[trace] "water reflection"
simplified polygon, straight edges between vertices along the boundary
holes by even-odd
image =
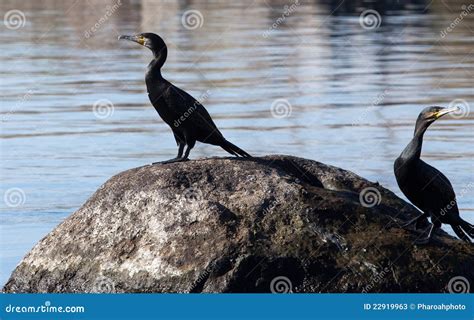
[[[474,73],[473,41],[474,15],[468,14],[445,36],[440,35],[464,10],[460,1],[259,1],[246,4],[191,1],[111,0],[69,1],[49,0],[20,2],[8,0],[0,2],[2,14],[15,8],[25,13],[26,25],[16,30],[4,28],[0,34],[0,71],[2,75],[1,188],[2,193],[11,188],[20,188],[25,192],[26,202],[18,207],[1,206],[1,238],[2,248],[0,282],[4,281],[13,267],[30,246],[84,202],[97,187],[113,174],[129,168],[174,156],[176,151],[173,138],[168,127],[158,118],[145,93],[144,71],[151,54],[145,49],[116,41],[118,34],[151,31],[161,34],[169,45],[169,56],[163,72],[168,79],[197,97],[209,92],[205,105],[227,138],[255,155],[286,153],[314,159],[346,168],[373,180],[377,180],[400,195],[392,173],[392,163],[410,138],[416,116],[423,106],[434,104],[446,105],[455,99],[462,99],[473,105],[472,77]],[[473,167],[472,132],[473,117],[472,113],[460,119],[446,118],[436,123],[427,134],[422,156],[450,177],[457,192],[465,191],[459,201],[462,214],[473,223]],[[367,9],[377,10],[381,18],[380,27],[373,29],[361,28],[359,15]],[[199,10],[203,18],[202,26],[195,29],[184,28],[181,17],[188,10]],[[286,99],[291,107],[290,117],[272,118],[271,106],[276,99]],[[93,110],[94,103],[102,99],[110,100],[114,111],[106,118],[97,117]],[[226,154],[219,148],[200,144],[193,150],[194,158]]]

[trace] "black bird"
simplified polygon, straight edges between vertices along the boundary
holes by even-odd
[[[431,223],[426,237],[417,240],[416,243],[421,244],[427,243],[431,240],[434,230],[441,227],[442,223],[450,224],[456,234],[462,239],[467,242],[471,242],[470,237],[474,238],[474,226],[465,221],[460,217],[456,201],[456,196],[449,179],[438,170],[424,162],[420,158],[424,133],[432,123],[444,115],[457,110],[457,108],[445,108],[435,106],[426,108],[419,114],[415,128],[414,137],[396,160],[394,164],[394,170],[397,182],[401,190],[410,201],[424,213],[420,216],[404,224],[405,227],[415,223],[415,228],[419,228],[421,224],[427,217],[431,217]]]
[[[164,78],[161,73],[161,69],[165,62],[167,57],[167,47],[163,39],[158,35],[151,33],[143,33],[135,35],[120,35],[118,40],[123,39],[135,42],[150,49],[152,51],[154,58],[148,66],[145,78],[149,98],[152,104],[160,116],[171,128],[178,146],[178,153],[177,157],[160,163],[167,163],[187,160],[191,149],[195,146],[196,141],[202,142],[214,145],[218,145],[231,154],[243,157],[251,157],[248,153],[238,147],[225,139],[202,104],[186,92],[172,84]],[[183,152],[185,145],[187,147],[183,157]]]

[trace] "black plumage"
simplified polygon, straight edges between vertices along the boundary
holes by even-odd
[[[417,243],[421,244],[429,242],[435,229],[440,228],[443,223],[451,225],[455,233],[464,241],[471,242],[470,237],[474,238],[474,226],[462,219],[459,214],[455,193],[451,184],[447,177],[437,169],[429,165],[420,159],[424,133],[431,124],[442,116],[457,109],[455,108],[427,107],[421,112],[416,122],[414,137],[396,160],[394,164],[394,169],[397,182],[401,190],[410,201],[423,212],[423,214],[405,224],[405,227],[414,223],[417,228],[425,218],[430,217],[432,222],[426,236],[416,241]]]
[[[165,62],[167,57],[167,46],[161,37],[152,33],[143,33],[138,35],[128,36],[120,36],[119,39],[124,39],[136,42],[148,48],[152,51],[154,58],[148,66],[145,78],[149,98],[152,104],[160,116],[171,128],[178,146],[178,157],[162,162],[163,163],[182,161],[187,159],[191,150],[195,145],[196,141],[219,146],[234,156],[251,157],[248,153],[226,140],[215,124],[207,111],[201,103],[183,90],[173,85],[162,76],[161,69]],[[187,147],[183,155],[185,145]]]

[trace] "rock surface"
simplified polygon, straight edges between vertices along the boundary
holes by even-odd
[[[79,209],[39,242],[16,268],[3,290],[7,292],[346,292],[443,292],[465,290],[459,280],[473,282],[474,248],[440,231],[431,245],[417,246],[412,243],[421,233],[403,229],[398,225],[416,214],[416,210],[391,192],[350,172],[314,161],[287,156],[268,156],[254,159],[214,158],[165,165],[145,166],[129,170],[112,177]]]

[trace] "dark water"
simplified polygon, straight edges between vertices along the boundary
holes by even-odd
[[[131,1],[4,1],[0,2],[1,16],[5,17],[0,36],[1,110],[1,218],[0,283],[4,282],[13,268],[32,245],[77,208],[110,176],[126,169],[175,156],[176,148],[170,130],[158,117],[149,103],[144,86],[144,70],[151,56],[149,51],[136,45],[116,41],[119,34],[149,31],[160,33],[170,46],[164,76],[196,97],[200,97],[226,137],[253,155],[284,153],[314,159],[348,169],[388,187],[400,195],[392,171],[392,163],[410,139],[417,114],[423,107],[435,104],[447,106],[453,101],[462,105],[464,113],[456,117],[445,117],[430,128],[425,139],[423,158],[441,170],[450,178],[457,193],[461,215],[474,222],[473,113],[467,112],[474,103],[474,9],[466,2],[397,1],[394,5],[356,1],[287,2],[261,1],[243,3]],[[226,156],[225,152],[216,147],[198,144],[191,157]],[[382,20],[360,22],[359,16],[365,9],[376,9]],[[181,21],[186,10],[198,10],[197,20]],[[6,15],[11,10],[20,10],[24,15],[19,22]]]

